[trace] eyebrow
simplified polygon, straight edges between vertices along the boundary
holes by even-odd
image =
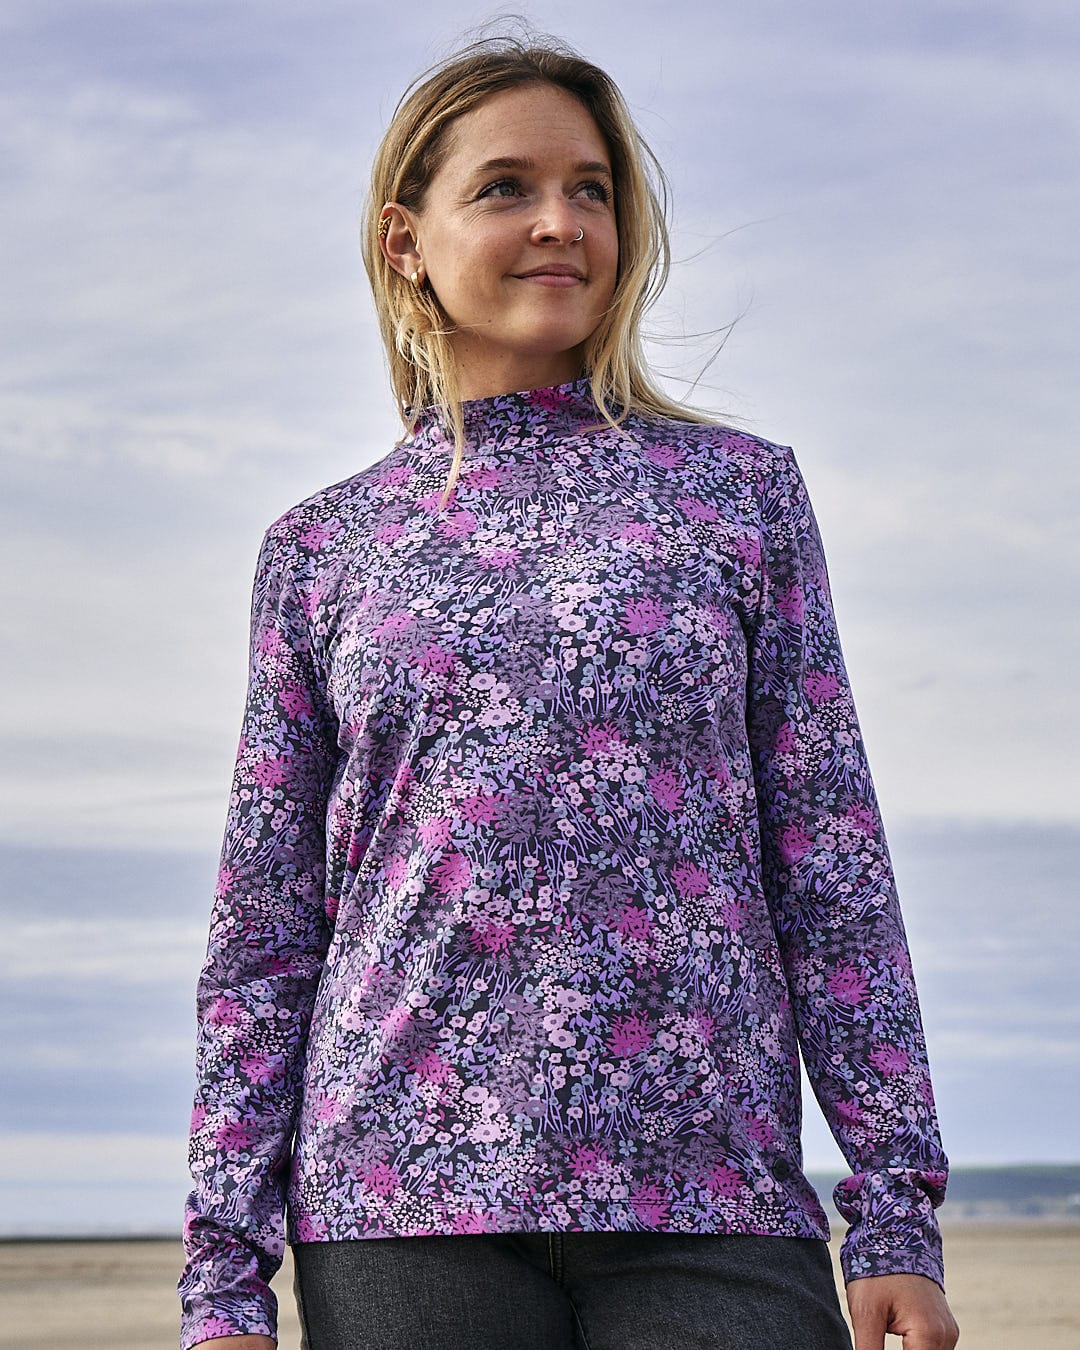
[[[474,169],[472,176],[479,176],[498,170],[534,171],[536,167],[535,161],[529,158],[511,157],[497,157],[485,161]],[[573,173],[601,173],[612,178],[612,171],[608,165],[599,161],[580,161],[573,166]]]

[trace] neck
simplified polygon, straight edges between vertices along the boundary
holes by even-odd
[[[461,400],[472,400],[491,397],[533,389],[549,388],[576,380],[582,375],[584,365],[583,346],[542,358],[509,355],[496,362],[487,359],[481,363],[457,352],[457,374]]]

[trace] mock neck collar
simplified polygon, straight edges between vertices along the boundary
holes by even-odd
[[[507,434],[554,436],[579,434],[583,426],[603,420],[592,398],[591,381],[587,375],[574,380],[555,385],[465,400],[461,403],[466,439],[476,445],[502,439]],[[418,437],[448,435],[448,429],[442,425],[437,406],[427,406],[418,412],[414,435]]]

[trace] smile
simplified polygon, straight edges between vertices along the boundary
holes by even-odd
[[[557,273],[536,273],[516,278],[525,281],[551,287],[570,287],[583,284],[583,279],[577,276]]]

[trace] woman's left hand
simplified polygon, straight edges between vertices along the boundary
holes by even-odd
[[[846,1287],[847,1301],[855,1336],[855,1350],[884,1350],[884,1335],[891,1334],[902,1337],[904,1350],[953,1350],[959,1337],[959,1329],[941,1289],[933,1279],[917,1274],[898,1274],[854,1279]]]

